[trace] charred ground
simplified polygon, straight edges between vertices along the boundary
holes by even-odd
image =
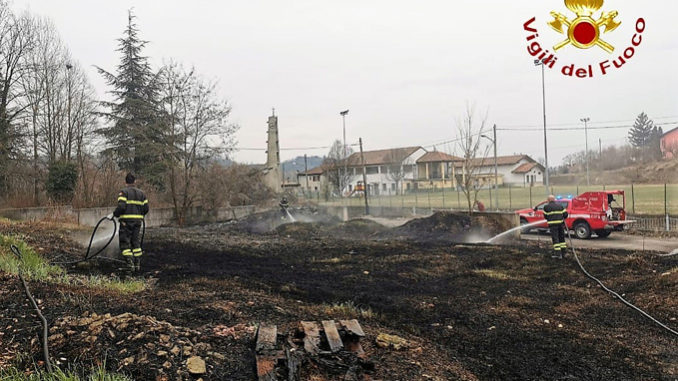
[[[145,275],[154,284],[145,291],[128,295],[85,287],[32,283],[58,336],[53,343],[53,354],[70,362],[88,363],[105,359],[108,367],[130,373],[135,379],[186,378],[183,363],[188,355],[202,355],[208,366],[207,380],[249,380],[254,378],[253,326],[260,321],[291,328],[301,320],[358,318],[369,337],[364,346],[375,368],[368,379],[399,380],[522,379],[674,379],[678,373],[676,339],[608,296],[581,274],[572,258],[557,262],[541,255],[545,251],[535,246],[480,246],[436,241],[435,234],[450,237],[475,229],[473,221],[442,215],[391,231],[364,219],[341,224],[334,220],[278,225],[254,232],[246,227],[265,214],[245,222],[184,228],[149,229],[146,242]],[[581,254],[588,269],[609,285],[663,321],[676,326],[678,259],[653,257],[630,252],[588,251]],[[0,290],[2,299],[0,351],[29,352],[38,360],[37,344],[30,345],[38,330],[14,278],[3,274]],[[374,338],[380,333],[396,334],[410,341],[410,347],[399,351],[374,346]],[[341,379],[322,367],[308,366],[307,379]],[[108,274],[116,270],[102,263],[96,270]],[[62,252],[71,253],[68,242],[58,242]],[[95,336],[91,324],[104,327]],[[95,269],[75,269],[79,272],[91,272]],[[488,234],[501,228],[490,226]],[[170,353],[178,346],[178,355]]]

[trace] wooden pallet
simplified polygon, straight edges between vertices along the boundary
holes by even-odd
[[[365,334],[357,319],[336,321],[332,320],[325,320],[319,323],[312,321],[301,321],[297,329],[293,334],[285,335],[280,335],[275,325],[260,324],[257,334],[255,349],[257,372],[258,381],[298,381],[302,365],[306,359],[316,359],[320,356],[332,355],[342,351],[348,351],[353,353],[357,356],[364,356],[364,352],[359,342]],[[286,377],[279,376],[286,373]]]

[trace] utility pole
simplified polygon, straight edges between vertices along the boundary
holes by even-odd
[[[340,177],[340,179],[348,179],[347,165],[348,149],[347,145],[346,144],[346,129],[345,118],[346,116],[349,112],[348,108],[347,110],[341,111],[340,114],[342,116],[343,132],[343,154],[344,168],[344,172],[343,176]],[[346,184],[341,184],[340,187],[346,187]],[[343,192],[343,188],[339,191]]]
[[[535,60],[534,62],[535,66],[541,66],[542,72],[542,85],[543,107],[543,123],[544,141],[545,163],[545,183],[546,195],[549,196],[549,168],[548,159],[547,138],[546,121],[545,98],[545,63],[541,60]]]
[[[365,209],[366,216],[367,215],[369,215],[368,191],[368,187],[366,177],[366,170],[363,152],[362,138],[359,138],[360,155],[361,159],[362,173],[364,189]]]
[[[309,192],[310,192],[309,185],[308,174],[307,155],[308,154],[304,154],[305,175],[306,191]]]
[[[495,123],[493,126],[493,132],[494,154],[494,159],[495,181],[495,208],[498,212],[499,208],[498,184],[498,176],[497,153],[497,134],[496,136],[497,127]]]
[[[497,211],[499,209],[498,196],[498,176],[497,153],[497,148],[496,127],[496,123],[493,126],[493,138],[491,138],[486,135],[482,135],[480,136],[489,140],[493,143],[494,153],[494,170],[495,174],[494,183],[495,197],[494,206]],[[492,199],[490,196],[490,209],[492,206]]]
[[[587,124],[590,120],[591,119],[587,117],[585,118],[580,119],[583,123],[584,121],[585,129],[585,148],[586,170],[586,174],[587,186],[590,186],[589,167],[589,158],[588,137]]]

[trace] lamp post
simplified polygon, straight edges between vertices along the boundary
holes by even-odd
[[[534,60],[535,66],[541,66],[542,72],[542,85],[543,107],[543,121],[544,141],[545,163],[545,181],[546,195],[549,196],[549,175],[548,154],[547,143],[546,122],[545,99],[545,63],[541,60]]]
[[[349,112],[348,108],[347,110],[341,111],[340,114],[342,116],[343,132],[343,153],[344,169],[344,173],[342,177],[340,178],[344,179],[348,179],[347,164],[348,149],[346,143],[346,129],[345,118],[346,116]],[[347,184],[342,184],[343,187]],[[341,189],[341,192],[343,192],[343,189]]]
[[[590,186],[589,167],[589,155],[588,142],[587,123],[591,120],[589,119],[591,118],[588,117],[580,119],[584,124],[585,128],[585,146],[586,174],[587,186]]]
[[[68,62],[65,66],[67,70],[68,93],[68,111],[67,109],[68,114],[67,117],[68,127],[69,141],[71,134],[72,130],[71,113],[71,104],[72,100],[71,89],[71,84],[72,80],[71,73],[71,69],[74,67]],[[70,146],[68,149],[68,155],[67,159],[70,160]]]
[[[493,127],[493,139],[485,135],[480,135],[489,140],[493,143],[494,149],[494,163],[495,179],[494,183],[495,197],[494,206],[497,211],[499,209],[499,205],[498,200],[499,200],[498,193],[498,177],[497,154],[497,150],[496,129],[496,123]]]

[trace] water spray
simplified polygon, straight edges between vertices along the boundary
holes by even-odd
[[[104,216],[106,217],[101,218],[95,226],[92,232],[86,252],[83,258],[78,260],[63,262],[57,262],[53,264],[66,265],[72,265],[88,261],[100,255],[112,242],[118,232],[118,224],[114,217]],[[94,253],[92,253],[92,247],[105,239],[105,238],[100,239],[95,242],[94,239],[98,230],[104,221],[110,221],[114,227],[111,235],[103,246],[102,246]],[[142,219],[141,242],[142,248],[145,234],[145,221]],[[115,262],[125,263],[126,262],[115,258],[108,258],[102,257],[98,259],[102,259],[109,260]]]
[[[291,214],[287,208],[285,208],[285,211],[288,217],[290,218],[291,222],[296,222],[296,220]]]
[[[539,225],[545,224],[544,223],[544,221],[536,221],[531,223],[523,225],[518,226],[501,233],[485,241],[485,243],[491,244],[492,243],[496,240],[512,233],[519,230],[528,230]]]

